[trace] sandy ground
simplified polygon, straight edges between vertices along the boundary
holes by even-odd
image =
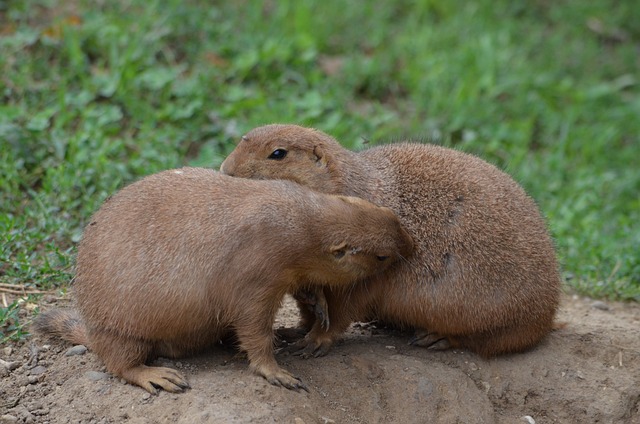
[[[0,364],[0,423],[160,423],[164,422],[193,423],[514,423],[640,423],[640,305],[598,302],[576,296],[565,296],[559,320],[567,323],[566,327],[556,331],[534,350],[527,353],[485,360],[465,351],[436,352],[406,345],[410,335],[376,327],[371,324],[353,326],[344,339],[326,357],[306,360],[291,356],[278,355],[279,364],[301,377],[311,392],[296,392],[272,386],[247,370],[246,360],[231,347],[220,346],[198,356],[178,361],[158,360],[178,369],[188,377],[192,388],[183,394],[161,393],[155,397],[104,373],[104,367],[96,356],[89,352],[68,356],[69,344],[36,336],[23,343],[0,347],[0,358],[10,366]],[[296,323],[295,305],[287,300],[275,325],[291,327]]]

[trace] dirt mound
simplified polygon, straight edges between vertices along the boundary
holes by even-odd
[[[0,354],[0,422],[99,423],[157,423],[161,422],[202,423],[375,423],[640,423],[640,305],[598,302],[573,296],[565,296],[559,318],[567,327],[556,331],[537,348],[527,353],[486,360],[464,351],[435,352],[406,345],[410,335],[363,324],[352,326],[348,335],[326,357],[306,360],[289,356],[277,356],[282,365],[303,379],[311,392],[294,392],[269,385],[265,380],[249,373],[245,359],[230,347],[221,346],[198,356],[178,361],[159,360],[180,370],[189,378],[192,389],[182,394],[161,393],[153,396],[108,375],[95,355],[77,349],[68,354],[70,347],[62,342],[36,337],[20,345],[4,346]],[[293,326],[297,322],[294,304],[289,299],[281,311],[277,325]]]

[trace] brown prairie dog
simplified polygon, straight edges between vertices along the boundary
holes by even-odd
[[[56,334],[73,342],[87,344],[105,363],[110,372],[153,393],[159,388],[174,392],[187,387],[186,379],[173,369],[144,365],[155,356],[180,357],[213,344],[229,331],[236,332],[241,349],[247,352],[251,368],[273,384],[295,389],[305,387],[298,379],[278,366],[273,355],[273,320],[284,294],[308,285],[345,285],[383,271],[401,256],[410,254],[413,242],[391,211],[357,198],[321,194],[287,181],[258,181],[228,177],[210,169],[184,168],[154,174],[126,187],[107,200],[91,219],[78,249],[77,272],[74,285],[79,315],[74,311],[52,310],[37,317],[36,328],[43,332]]]
[[[536,204],[512,178],[492,165],[474,156],[440,146],[412,143],[403,143],[380,146],[357,153],[341,147],[335,139],[317,130],[291,125],[267,125],[253,130],[246,134],[221,166],[222,173],[240,177],[292,180],[321,192],[356,196],[393,209],[415,242],[414,255],[384,275],[376,276],[348,291],[337,289],[326,290],[331,326],[327,331],[316,323],[306,339],[307,351],[324,354],[351,322],[375,318],[401,326],[415,328],[418,333],[412,343],[435,348],[464,347],[486,356],[525,350],[537,344],[552,328],[559,301],[561,281],[553,244]]]

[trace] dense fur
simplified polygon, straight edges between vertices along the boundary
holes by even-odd
[[[178,391],[188,385],[185,379],[173,369],[144,366],[145,362],[156,356],[179,357],[213,344],[231,330],[235,331],[241,348],[247,352],[251,368],[274,384],[295,388],[304,387],[299,380],[278,366],[273,355],[272,328],[274,317],[284,295],[305,285],[322,284],[348,284],[383,271],[401,256],[410,254],[413,242],[391,211],[357,198],[320,194],[288,181],[257,181],[229,177],[210,170],[183,167],[149,176],[125,188],[110,198],[90,220],[78,249],[77,272],[74,285],[81,321],[70,312],[50,311],[39,317],[35,328],[86,344],[101,357],[109,371],[154,393],[157,386],[169,391]]]
[[[357,196],[393,209],[414,240],[416,248],[414,255],[389,273],[376,277],[347,291],[339,289],[326,290],[331,327],[327,330],[316,324],[307,337],[308,348],[322,354],[352,321],[375,318],[417,330],[414,344],[436,347],[465,347],[485,356],[521,351],[536,345],[552,328],[559,300],[561,282],[553,244],[536,204],[511,177],[479,158],[454,150],[427,144],[404,143],[381,146],[355,153],[343,148],[331,137],[319,131],[292,125],[268,125],[253,130],[245,135],[220,168],[223,173],[241,177],[283,179],[292,180],[322,192]],[[271,154],[278,149],[283,150],[275,160]]]

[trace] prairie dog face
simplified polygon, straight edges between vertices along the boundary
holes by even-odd
[[[334,145],[341,149],[340,145],[333,139],[324,133],[312,129],[291,125],[267,125],[253,130],[243,136],[237,146],[221,165],[220,169],[221,173],[231,176],[258,179],[283,179],[293,181],[319,191],[331,192],[333,185],[331,178],[331,159],[327,147]]]
[[[331,228],[331,232],[326,232],[322,241],[325,257],[317,265],[311,266],[309,278],[318,283],[341,283],[370,276],[375,273],[383,271],[396,262],[404,259],[411,255],[414,245],[412,238],[402,226],[396,216],[389,208],[377,206],[360,198],[344,196],[334,196],[337,201],[334,207],[336,211],[331,210],[326,214],[331,217],[342,216],[346,220],[329,224],[319,223],[322,228]],[[328,275],[327,269],[332,269],[333,275]]]

